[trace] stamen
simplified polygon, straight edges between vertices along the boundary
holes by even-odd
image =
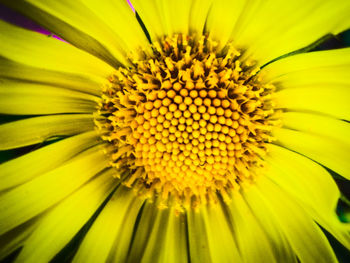
[[[118,168],[133,170],[130,176],[123,181],[126,186],[131,187],[148,198],[161,199],[159,206],[175,205],[179,210],[194,208],[200,205],[217,201],[217,194],[226,201],[230,200],[232,191],[238,190],[242,182],[254,180],[263,165],[261,159],[266,152],[265,143],[273,140],[270,134],[271,129],[278,124],[275,111],[270,100],[274,87],[262,84],[251,66],[239,60],[240,52],[228,45],[225,54],[219,54],[216,49],[216,43],[204,35],[198,42],[196,37],[176,35],[153,45],[154,57],[146,57],[139,61],[133,61],[134,68],[128,70],[123,68],[118,69],[111,79],[111,84],[104,92],[104,100],[98,112],[105,113],[96,120],[98,128],[110,131],[102,137],[115,147],[115,152],[111,154],[112,164]]]

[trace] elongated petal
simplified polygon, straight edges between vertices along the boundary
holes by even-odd
[[[91,181],[66,199],[59,204],[46,215],[40,223],[40,225],[30,236],[26,241],[24,247],[19,255],[16,259],[19,262],[25,261],[28,262],[48,262],[66,245],[93,214],[110,193],[115,185],[116,179],[111,175],[115,172],[114,169],[110,169]]]
[[[296,111],[309,112],[327,115],[341,119],[350,120],[350,105],[348,102],[350,99],[350,95],[349,91],[350,85],[338,84],[324,84],[299,86],[297,88],[280,90],[273,95],[276,102],[276,108],[278,108]]]
[[[275,145],[269,145],[268,150],[269,154],[265,158],[270,167],[266,175],[283,189],[292,195],[300,204],[306,208],[308,213],[324,228],[338,239],[342,244],[348,248],[350,247],[350,240],[349,233],[350,227],[340,222],[335,212],[340,194],[337,186],[328,172],[318,164],[296,153]]]
[[[0,165],[0,190],[4,190],[28,181],[35,177],[55,168],[84,150],[98,143],[98,136],[95,130],[65,139],[32,152],[7,162]]]
[[[314,134],[296,131],[282,128],[275,131],[274,135],[280,145],[287,148],[297,152],[308,157],[317,162],[333,170],[348,179],[350,178],[350,164],[348,160],[348,155],[350,151],[350,146],[337,139],[321,136]]]
[[[65,115],[57,115],[36,117],[12,122],[0,125],[0,149],[3,150],[21,147],[42,142],[56,136],[67,136],[76,134],[87,131],[90,131],[94,129],[93,117],[89,114],[67,114]]]
[[[179,0],[175,1],[173,0],[167,1],[158,1],[159,6],[158,7],[163,15],[161,22],[165,27],[165,34],[170,35],[177,33],[187,34],[189,29],[189,21],[190,13],[191,1],[183,0]]]
[[[207,231],[201,212],[191,210],[186,213],[187,217],[187,226],[189,247],[189,251],[190,261],[195,263],[206,262],[214,262],[211,256],[208,242],[210,237],[207,233]]]
[[[270,144],[268,147],[268,155],[264,158],[269,164],[270,167],[267,176],[268,176],[279,185],[285,188],[295,196],[295,198],[304,203],[311,205],[315,209],[330,216],[334,213],[340,194],[338,189],[330,174],[322,167],[316,163],[305,157],[282,147]]]
[[[0,113],[3,114],[26,115],[39,115],[65,113],[90,113],[96,110],[98,98],[94,96],[79,92],[45,85],[26,83],[16,81],[0,80]]]
[[[109,0],[105,1],[87,0],[82,0],[83,3],[102,21],[118,36],[120,42],[122,42],[123,47],[127,50],[136,52],[141,48],[147,53],[151,52],[148,40],[137,20],[132,10],[126,1],[119,1]]]
[[[75,46],[92,54],[105,61],[111,65],[116,66],[123,64],[127,64],[126,56],[126,52],[130,51],[125,48],[122,38],[118,36],[91,10],[80,1],[40,1],[24,0],[19,4],[12,1],[3,1],[8,6],[24,14],[53,33],[61,37]]]
[[[233,199],[231,204],[229,204],[229,210],[234,231],[235,239],[240,252],[241,252],[242,262],[256,262],[260,261],[265,262],[274,262],[278,260],[273,253],[273,249],[272,245],[267,238],[261,227],[256,220],[254,216],[243,199],[240,193],[234,193],[232,199]]]
[[[332,249],[327,239],[319,227],[305,211],[304,209],[291,199],[288,195],[267,179],[262,177],[257,180],[256,185],[258,186],[252,186],[246,190],[245,198],[251,198],[251,205],[264,207],[267,214],[270,214],[271,218],[275,223],[276,227],[281,229],[290,244],[301,262],[337,262],[337,260]]]
[[[190,9],[189,28],[189,32],[199,34],[203,32],[205,28],[205,24],[207,23],[207,19],[209,11],[212,6],[213,1],[211,0],[204,0],[206,1],[200,0],[192,0],[192,3]]]
[[[210,34],[213,39],[218,42],[219,48],[223,48],[231,39],[232,32],[234,28],[239,26],[243,27],[249,21],[250,17],[254,15],[261,1],[252,1],[238,0],[234,1],[226,0],[216,0],[212,5],[209,11],[206,23],[205,31]]]
[[[73,192],[95,175],[108,166],[108,160],[99,145],[88,150],[77,156],[69,162],[29,182],[11,190],[1,195],[0,210],[0,234],[4,233],[44,211],[64,198]]]
[[[162,221],[164,224],[164,217],[166,217],[167,211],[160,212],[155,205],[150,202],[145,202],[145,203],[139,216],[140,217],[139,224],[135,230],[135,237],[132,241],[130,248],[130,253],[128,253],[128,257],[126,261],[129,262],[141,262],[142,256],[150,236],[153,228],[157,222],[155,221]],[[163,229],[164,232],[164,226]]]
[[[225,45],[227,41],[231,41],[237,46],[244,50],[244,58],[249,59],[256,60],[258,67],[276,58],[307,46],[318,40],[328,34],[336,34],[350,28],[350,22],[347,15],[350,11],[350,4],[346,1],[321,1],[323,0],[305,2],[300,0],[287,2],[275,0],[271,1],[237,1],[219,0],[214,2],[209,14],[206,32],[212,34],[215,39],[222,41],[221,46]]]
[[[341,48],[343,49],[338,49],[304,53],[284,58],[274,62],[264,67],[261,71],[264,75],[264,81],[273,83],[281,88],[287,88],[294,87],[298,85],[328,83],[349,83],[348,73],[350,68],[350,48]]]
[[[78,49],[73,46],[68,44],[35,32],[29,31],[15,26],[2,21],[0,21],[0,37],[2,41],[0,43],[0,55],[8,60],[39,69],[50,70],[54,72],[70,73],[85,78],[92,78],[97,81],[108,77],[114,70],[112,67],[91,55]]]
[[[141,232],[144,226],[150,228],[150,225],[152,225],[150,234],[146,240],[144,252],[139,256],[143,256],[141,262],[174,262],[172,263],[181,262],[188,262],[187,253],[188,255],[187,246],[185,224],[185,216],[182,214],[178,214],[172,209],[167,209],[161,210],[154,206],[150,208],[158,211],[153,224],[149,221],[141,221],[138,228]],[[135,247],[136,244],[133,242],[131,247]]]
[[[232,262],[243,262],[237,248],[238,244],[236,244],[233,234],[234,230],[231,229],[226,216],[219,204],[214,205],[200,208],[199,211],[188,211],[187,216],[189,236],[189,245],[191,262],[221,262],[225,261]]]
[[[231,228],[230,222],[223,208],[224,204],[220,205],[218,204],[214,204],[211,206],[207,206],[201,211],[203,220],[208,237],[208,243],[210,251],[211,259],[215,262],[221,262],[225,261],[234,262],[240,262],[243,258],[239,251],[239,245],[236,240],[234,236],[235,229]]]
[[[349,138],[350,130],[350,124],[344,121],[337,119],[319,115],[307,113],[297,112],[284,112],[281,117],[284,127],[294,130],[315,134],[339,140],[346,144],[350,145],[350,136]]]
[[[250,19],[248,23],[242,25],[237,20],[237,26],[232,33],[232,39],[240,46],[246,49],[244,56],[253,60],[257,60],[259,65],[266,63],[278,57],[305,47],[318,40],[328,34],[337,34],[349,28],[350,22],[347,15],[350,11],[350,3],[346,1],[312,1],[306,2],[301,0],[285,2],[276,0],[274,1],[261,1],[261,5]],[[241,17],[244,18],[244,11]]]
[[[212,0],[199,1],[193,0],[188,1],[184,0],[179,1],[173,0],[168,1],[162,0],[151,1],[135,0],[132,3],[144,23],[150,34],[152,40],[156,40],[166,35],[171,35],[177,33],[188,34],[188,32],[201,34],[204,26],[207,14],[212,2]]]
[[[272,84],[276,86],[278,89],[293,88],[312,84],[313,85],[322,85],[327,84],[331,86],[336,85],[349,85],[349,81],[348,74],[350,69],[350,65],[342,64],[323,66],[321,63],[320,67],[310,65],[309,68],[302,69],[298,70],[298,65],[294,66],[296,71],[287,71],[290,69],[286,68],[284,72],[283,71],[279,72],[271,72],[271,75],[264,76],[264,81],[270,80]],[[269,68],[263,68],[262,72],[265,72],[269,70]],[[302,55],[310,54],[319,53],[324,53],[323,52],[306,53]],[[276,63],[281,61],[280,65],[284,59],[275,62],[269,65],[273,65]],[[324,57],[325,60],[331,60],[327,57]],[[276,76],[272,76],[272,74],[281,74]],[[305,63],[307,65],[308,65],[307,61],[307,57]],[[284,66],[280,66],[282,70]],[[291,56],[291,58],[295,56]],[[270,72],[266,73],[269,74]]]
[[[149,33],[152,40],[152,41],[156,41],[159,37],[164,36],[166,33],[166,29],[165,24],[160,21],[164,21],[164,12],[160,12],[162,11],[159,3],[161,1],[139,1],[137,0],[132,3],[135,8],[135,11],[139,14]]]
[[[262,203],[262,200],[256,200],[257,196],[251,193],[249,188],[248,190],[241,193],[244,200],[246,204],[252,210],[247,212],[249,216],[250,212],[254,218],[252,218],[254,224],[254,219],[255,218],[265,233],[273,254],[275,258],[274,262],[286,262],[294,263],[298,262],[295,254],[283,231],[277,224],[275,219]],[[252,243],[259,242],[258,245],[261,246],[260,240],[253,240]],[[246,255],[247,258],[252,258],[252,255]],[[244,224],[244,221],[239,223]],[[244,202],[241,199],[240,202]],[[254,227],[258,227],[255,224]],[[248,228],[248,234],[250,231]],[[249,242],[248,240],[245,242]]]
[[[1,57],[0,58],[0,77],[3,78],[15,80],[48,85],[58,87],[65,88],[63,89],[78,91],[93,95],[101,95],[101,88],[104,84],[108,83],[108,79],[106,78],[90,75],[83,72],[79,75],[74,73],[63,72],[62,69],[58,68],[55,70],[50,70],[32,66],[30,66]],[[45,61],[41,62],[45,65]]]
[[[279,89],[276,93],[276,101],[277,107],[283,108],[289,110],[294,110],[306,112],[313,112],[331,116],[342,119],[349,120],[349,109],[348,105],[349,95],[350,81],[348,76],[350,68],[350,48],[343,49],[314,52],[292,56],[282,59],[271,64],[264,68],[261,72],[263,75],[263,81],[273,84]]]
[[[188,262],[187,253],[187,246],[185,224],[186,219],[184,214],[176,214],[175,210],[172,208],[159,209],[155,203],[147,202],[144,206],[140,215],[140,220],[135,231],[135,235],[131,245],[127,262],[175,262]]]
[[[24,244],[26,240],[30,235],[38,226],[40,222],[40,220],[42,216],[38,216],[38,217],[31,220],[0,236],[0,260],[3,260],[5,258],[17,249],[21,247]]]
[[[136,218],[143,202],[140,198],[136,197],[134,193],[121,185],[117,190],[113,196],[94,223],[81,244],[77,253],[74,258],[73,262],[98,262],[103,261],[125,262],[129,247]]]

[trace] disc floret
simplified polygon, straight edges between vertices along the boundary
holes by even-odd
[[[270,133],[274,123],[274,112],[270,98],[274,86],[260,83],[249,66],[241,63],[240,54],[235,48],[229,46],[223,54],[217,52],[215,43],[205,36],[198,38],[175,35],[153,45],[154,55],[134,62],[131,69],[119,68],[111,78],[109,86],[105,89],[99,111],[98,125],[105,133],[102,138],[108,141],[114,146],[115,150],[111,155],[112,165],[122,171],[132,171],[124,184],[135,189],[141,194],[158,199],[162,205],[174,204],[180,208],[196,207],[200,204],[215,202],[218,193],[226,200],[230,199],[231,191],[239,189],[241,182],[254,179],[257,169],[263,165],[261,158],[266,152],[265,144],[272,140]]]

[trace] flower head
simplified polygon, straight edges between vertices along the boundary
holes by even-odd
[[[349,90],[350,48],[306,53],[328,34],[337,34],[350,27],[349,18],[350,4],[345,1],[318,1],[282,3],[278,1],[134,1],[136,16],[125,1],[41,1],[4,1],[7,6],[24,14],[67,42],[60,41],[0,21],[0,114],[20,117],[0,125],[0,149],[8,151],[18,150],[19,156],[0,164],[0,254],[2,259],[12,254],[17,261],[38,262],[71,260],[81,262],[337,262],[336,256],[323,231],[327,231],[350,250],[349,226],[338,219],[335,211],[340,193],[329,171],[334,171],[348,180],[350,168],[347,158],[349,151]]]

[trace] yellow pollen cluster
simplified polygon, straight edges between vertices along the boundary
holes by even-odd
[[[241,63],[239,59],[240,52],[229,46],[224,54],[217,54],[214,43],[206,37],[199,38],[176,35],[171,38],[167,37],[160,43],[153,44],[154,57],[146,57],[140,61],[133,61],[134,69],[119,68],[111,78],[111,85],[105,89],[96,124],[104,132],[103,139],[109,141],[115,149],[111,155],[112,165],[125,173],[129,172],[124,181],[125,185],[135,188],[139,193],[162,200],[161,205],[175,204],[180,209],[193,207],[217,200],[218,194],[226,200],[230,199],[231,191],[238,189],[241,181],[253,179],[256,169],[262,166],[261,157],[265,152],[264,144],[272,140],[270,131],[274,124],[274,111],[269,98],[274,87],[260,84],[257,77],[251,74],[250,67]]]

